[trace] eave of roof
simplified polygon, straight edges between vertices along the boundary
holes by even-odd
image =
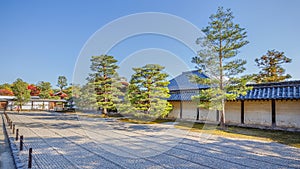
[[[300,80],[298,81],[289,81],[273,83],[251,84],[247,85],[253,87],[253,89],[247,92],[248,93],[244,96],[240,96],[237,100],[286,100],[300,100]],[[192,90],[185,90],[185,92],[178,90],[176,91],[170,91],[171,97],[167,100],[172,101],[191,101],[192,96],[196,96],[199,93]],[[192,92],[187,92],[187,91],[191,91]]]
[[[287,81],[283,82],[271,83],[253,84],[249,84],[248,86],[252,86],[253,88],[252,90],[248,91],[247,95],[243,96],[241,96],[237,99],[242,100],[261,100],[268,99],[266,100],[273,99],[279,100],[282,99],[300,99],[300,81]]]

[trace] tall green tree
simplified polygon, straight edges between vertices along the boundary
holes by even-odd
[[[60,89],[60,91],[63,91],[63,88],[67,86],[68,85],[67,82],[67,78],[64,76],[59,76],[58,79],[57,85]]]
[[[88,78],[87,80],[94,86],[94,90],[96,99],[96,105],[103,109],[103,114],[107,116],[108,110],[110,110],[116,109],[116,104],[120,102],[121,101],[120,96],[122,96],[122,92],[120,90],[121,84],[119,76],[116,70],[119,68],[116,64],[117,60],[112,56],[104,55],[100,55],[102,56],[92,56],[90,70],[91,68],[92,73],[90,73]]]
[[[51,97],[52,87],[50,82],[48,82],[40,81],[37,85],[37,86],[39,89],[40,90],[39,97],[43,99],[50,99]]]
[[[14,94],[14,95],[16,98],[16,103],[19,107],[21,111],[22,110],[22,106],[29,101],[30,97],[30,90],[28,90],[28,84],[21,79],[19,78],[14,82],[13,82],[12,86],[12,90]]]
[[[168,86],[169,82],[166,78],[169,76],[167,74],[162,72],[164,67],[157,64],[148,64],[143,67],[139,68],[132,68],[136,72],[132,76],[130,82],[128,93],[128,98],[131,104],[134,108],[140,112],[150,116],[151,117],[165,117],[170,111],[172,107],[170,103],[165,99],[170,98]]]
[[[285,70],[282,66],[282,64],[288,63],[292,63],[292,59],[291,59],[286,56],[285,56],[284,52],[280,52],[275,50],[268,50],[266,54],[260,57],[255,59],[256,65],[261,69],[259,73],[255,75],[254,74],[254,79],[257,83],[266,82],[279,82],[291,78],[291,74],[285,74]]]
[[[240,27],[240,25],[233,22],[234,17],[231,10],[229,9],[224,10],[223,7],[219,7],[216,14],[211,14],[209,25],[201,30],[207,35],[203,38],[199,38],[196,42],[201,46],[201,50],[199,51],[197,56],[192,59],[192,63],[195,63],[197,68],[202,72],[209,76],[209,78],[205,79],[194,76],[192,77],[192,81],[210,86],[209,89],[201,91],[199,96],[194,97],[195,100],[200,100],[199,106],[208,108],[219,111],[220,115],[220,124],[224,130],[225,124],[225,100],[234,100],[241,95],[245,95],[249,89],[246,85],[249,79],[247,75],[243,77],[241,75],[245,70],[246,61],[241,59],[236,58],[240,48],[249,43],[246,39],[247,35],[245,29]]]

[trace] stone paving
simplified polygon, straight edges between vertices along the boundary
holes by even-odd
[[[14,164],[13,158],[11,154],[11,151],[9,145],[8,139],[5,133],[6,133],[6,129],[4,125],[3,126],[3,121],[1,117],[0,119],[0,128],[1,126],[0,133],[0,169],[2,168],[5,169],[12,169],[16,168]]]
[[[72,114],[67,114],[52,112],[9,112],[8,115],[24,137],[24,150],[19,152],[19,157],[24,164],[24,168],[27,168],[28,158],[28,149],[33,147],[33,164],[32,168],[44,168],[49,169],[56,168],[84,168],[88,169],[95,168],[206,168],[300,168],[300,149],[295,148],[284,145],[278,143],[233,139],[191,132],[175,128],[172,124],[132,124],[120,122],[115,119],[93,118],[89,118]],[[9,135],[14,138],[12,131],[8,129]],[[20,142],[14,141],[18,148]]]

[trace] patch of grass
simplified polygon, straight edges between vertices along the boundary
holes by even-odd
[[[170,119],[159,119],[161,118],[155,119],[145,119],[129,118],[123,118],[121,119],[117,119],[120,121],[129,123],[138,124],[155,124],[169,122],[173,122],[176,120]]]
[[[76,114],[80,116],[91,118],[102,118],[117,117],[123,117],[122,115],[117,113],[104,115],[105,114],[94,114],[81,112],[77,111],[78,112],[73,112],[70,114]]]
[[[81,113],[77,112],[76,114],[83,117],[92,118],[105,118],[108,117],[103,114],[93,114]]]
[[[227,130],[222,130],[214,125],[195,123],[194,125],[189,122],[181,122],[176,125],[176,127],[184,129],[189,129],[194,132],[198,132],[216,135],[233,138],[237,138],[253,140],[271,141],[280,143],[295,147],[300,148],[300,133],[298,132],[281,131],[257,129],[240,127],[229,126],[225,129]]]

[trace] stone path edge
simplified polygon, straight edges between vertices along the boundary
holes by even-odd
[[[14,163],[16,167],[16,169],[24,169],[24,165],[19,157],[20,152],[19,151],[15,143],[14,138],[9,136],[7,130],[7,125],[6,121],[3,116],[3,114],[1,114],[4,127],[4,133],[5,135],[8,139],[8,141],[11,153],[12,154]]]

